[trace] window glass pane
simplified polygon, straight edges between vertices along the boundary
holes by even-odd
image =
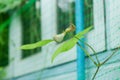
[[[57,0],[57,33],[62,33],[69,25],[71,23],[75,24],[75,0]],[[67,35],[64,40],[65,40],[71,37],[74,33],[70,33],[72,34]]]
[[[22,44],[28,44],[36,42],[41,40],[41,28],[40,25],[41,25],[40,21],[41,23],[40,18],[40,0],[36,0],[36,1],[27,11],[23,12],[21,16],[22,20],[22,25],[23,23],[22,27],[23,25],[22,30],[22,34],[23,32],[22,36],[23,34]],[[37,53],[41,51],[41,48],[36,48],[38,49],[30,50],[23,50],[22,58],[23,57],[24,58],[32,55]]]
[[[0,67],[3,66],[1,67],[9,65],[8,64],[8,46],[9,42],[8,44],[9,40],[8,42],[9,38],[9,34],[8,36],[9,32],[9,27],[6,26],[2,31],[1,33],[0,31]],[[2,13],[1,15],[0,13],[0,24],[3,24],[9,17],[10,16],[6,13]]]
[[[92,26],[93,26],[93,0],[84,0],[84,16],[85,28]]]

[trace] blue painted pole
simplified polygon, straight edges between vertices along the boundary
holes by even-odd
[[[76,0],[76,33],[77,33],[83,30],[84,28],[84,0]],[[85,57],[84,53],[79,47],[78,45],[77,47],[77,72],[78,76],[77,74],[77,80],[85,80]],[[83,46],[84,46],[84,45],[83,44]]]

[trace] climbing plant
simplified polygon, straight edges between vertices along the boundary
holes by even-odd
[[[102,66],[117,52],[119,48],[112,53],[111,54],[111,55],[102,62],[99,60],[96,54],[96,52],[92,46],[91,46],[87,43],[81,40],[84,36],[86,34],[94,27],[90,27],[88,28],[87,28],[81,32],[80,32],[72,37],[72,38],[62,43],[53,54],[51,60],[51,62],[53,62],[57,56],[64,52],[65,52],[71,49],[77,44],[84,52],[94,64],[96,67],[97,68],[94,74],[93,75],[92,79],[90,80],[94,80],[98,72],[101,67]],[[59,42],[61,42],[63,40],[67,33],[72,32],[76,31],[75,30],[75,25],[71,24],[70,25],[67,29],[64,29],[66,30],[62,33],[54,36],[53,39],[40,41],[32,44],[28,44],[21,46],[21,49],[27,50],[31,49],[35,49],[36,48],[41,47],[48,44],[49,43],[54,41]],[[79,40],[82,44],[83,43],[91,49],[95,55],[96,59],[97,60],[93,59],[93,58],[90,54],[79,42]]]

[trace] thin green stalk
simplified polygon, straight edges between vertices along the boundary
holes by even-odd
[[[79,40],[89,47],[93,52],[95,56],[98,63],[99,65],[100,63],[100,62],[96,54],[96,52],[93,48],[93,47],[88,44],[89,43],[84,42],[80,39],[76,37],[75,38]]]
[[[98,65],[90,55],[88,52],[89,51],[86,51],[77,41],[77,44],[85,53],[96,66],[98,66]]]
[[[118,50],[119,48],[112,53],[108,58],[101,63],[100,62],[97,56],[95,50],[91,47],[93,46],[91,46],[85,42],[83,43],[86,45],[92,50],[96,57],[96,59],[98,63],[98,65],[90,55],[88,52],[89,51],[87,51],[77,42],[78,45],[85,53],[90,59],[97,67],[96,71],[92,78],[92,80],[94,80],[101,66],[105,64]],[[83,41],[76,37],[75,38],[81,41],[82,43]]]
[[[99,68],[107,62],[118,50],[119,48],[113,52],[108,58],[99,65],[98,64],[97,69],[92,79],[93,80],[94,80],[99,70]]]
[[[104,65],[115,53],[119,50],[115,50],[107,59],[103,61],[100,65]]]
[[[94,75],[92,78],[92,80],[94,80],[100,68],[99,66],[98,66]]]
[[[96,54],[96,51],[93,49],[94,48],[87,43],[85,41],[84,44],[88,46],[93,52],[95,56],[98,63],[99,65],[100,63],[100,62]],[[82,40],[79,41],[84,42]]]

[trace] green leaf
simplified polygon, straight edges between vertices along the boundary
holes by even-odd
[[[77,41],[77,39],[75,38],[73,38],[67,41],[68,42],[63,42],[63,44],[56,50],[52,56],[52,63],[54,60],[60,53],[65,52],[73,48],[75,45]]]
[[[92,29],[94,28],[91,26],[90,27],[86,29],[81,32],[79,32],[79,33],[75,35],[75,37],[80,38],[80,37],[85,35],[87,33]]]
[[[52,63],[56,57],[60,54],[69,50],[73,48],[78,41],[80,39],[84,37],[85,34],[89,32],[92,28],[93,27],[90,27],[86,29],[81,32],[80,32],[77,34],[72,38],[66,42],[65,41],[62,45],[61,44],[59,48],[57,48],[57,49],[52,56]],[[77,39],[78,37],[79,39]],[[76,39],[76,37],[77,37],[77,38]]]
[[[44,40],[31,44],[24,45],[19,48],[25,50],[33,49],[44,46],[45,45],[53,41],[54,40]]]

